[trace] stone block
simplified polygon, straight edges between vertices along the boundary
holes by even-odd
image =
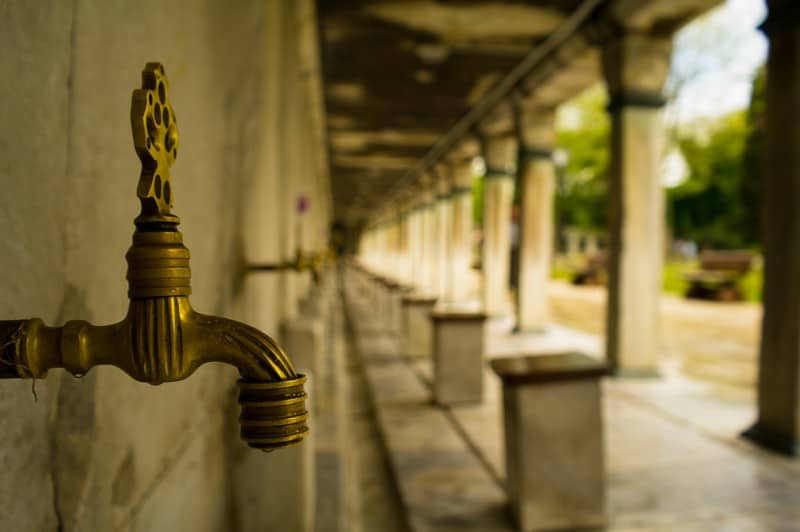
[[[295,366],[296,370],[302,373],[319,376],[325,352],[325,329],[322,320],[301,316],[294,319],[285,321],[282,325],[282,331],[283,347]]]
[[[386,327],[388,331],[395,333],[400,333],[402,325],[401,315],[402,305],[402,294],[400,285],[391,281],[387,283],[386,296]]]
[[[604,363],[578,353],[557,353],[493,360],[491,366],[503,381],[503,405],[507,483],[507,489],[512,516],[521,531],[599,527],[605,525],[605,485],[604,446],[600,379],[607,371]]]
[[[404,296],[402,301],[403,307],[402,347],[404,354],[410,357],[432,357],[433,339],[433,326],[430,316],[436,302],[436,297],[417,295],[412,294]]]
[[[390,285],[389,281],[381,277],[376,277],[374,280],[374,309],[375,313],[383,327],[387,328],[391,322],[391,297],[389,285]]]
[[[404,296],[409,293],[411,289],[406,286],[389,279],[383,278],[380,282],[378,311],[381,313],[383,324],[387,331],[399,334],[402,332],[403,322],[402,301]]]
[[[483,397],[483,370],[486,327],[486,316],[483,312],[440,310],[431,313],[434,332],[433,354],[434,370],[434,398],[437,403],[444,405],[458,403],[480,402]]]

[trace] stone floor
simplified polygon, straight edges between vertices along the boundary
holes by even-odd
[[[316,376],[312,376],[313,439],[315,450],[315,531],[320,532],[402,532],[409,529],[388,458],[373,406],[372,393],[366,383],[364,368],[360,358],[352,347],[352,333],[343,311],[343,300],[338,292],[335,278],[327,278],[332,285],[326,297],[330,306],[323,317],[328,333],[325,356]]]
[[[737,436],[753,420],[752,393],[746,386],[726,386],[734,391],[720,392],[719,383],[694,380],[683,376],[682,361],[667,367],[659,380],[606,380],[604,386],[609,530],[728,530],[733,531],[800,530],[800,463],[758,450]],[[377,430],[387,453],[391,471],[376,475],[366,484],[382,484],[381,497],[392,497],[384,483],[394,481],[408,523],[393,530],[479,531],[512,530],[505,511],[504,474],[499,383],[486,367],[486,399],[478,406],[443,408],[432,405],[430,389],[431,365],[428,359],[409,359],[399,351],[397,335],[387,329],[368,301],[352,290],[347,293],[347,309],[352,327],[348,351],[355,351],[372,395]],[[520,336],[509,333],[509,322],[492,321],[488,347],[489,357],[560,348],[577,348],[594,355],[601,352],[602,341],[596,334],[579,332],[564,326],[552,326],[545,334]],[[581,311],[602,324],[601,301],[595,293],[577,294],[567,287],[562,292],[574,298],[596,298],[599,302],[593,312],[589,304],[565,304],[555,308],[556,316]],[[723,328],[702,323],[709,336],[705,337],[702,326],[695,334],[712,353]],[[376,512],[389,521],[401,519],[384,508]],[[747,343],[734,334],[725,340]],[[387,528],[364,526],[364,530],[391,530]],[[691,311],[686,316],[669,319],[690,320]],[[702,321],[702,309],[697,310],[697,319]]]
[[[729,388],[738,387],[742,393],[755,385],[757,373],[757,357],[761,318],[761,306],[753,303],[723,303],[688,299],[672,295],[664,294],[661,299],[661,355],[666,364],[679,367],[684,374],[690,375],[719,385],[721,393],[736,391]],[[606,287],[592,287],[576,286],[563,282],[551,282],[549,289],[549,298],[552,316],[556,323],[596,335],[604,335],[606,294]]]

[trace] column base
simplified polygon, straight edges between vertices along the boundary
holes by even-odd
[[[765,428],[757,422],[742,433],[741,437],[751,441],[759,446],[777,453],[793,457],[800,457],[800,442],[794,439]]]

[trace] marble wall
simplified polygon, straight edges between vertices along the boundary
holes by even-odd
[[[140,167],[132,146],[129,115],[131,91],[140,85],[140,72],[148,60],[165,64],[181,138],[180,152],[172,173],[175,206],[192,260],[193,304],[198,311],[242,319],[275,335],[309,285],[305,274],[263,274],[237,279],[241,260],[270,261],[293,256],[298,239],[306,249],[322,249],[326,243],[330,200],[323,163],[313,83],[317,78],[312,2],[242,0],[233,9],[223,2],[129,0],[11,1],[0,3],[0,69],[7,73],[0,89],[0,270],[0,319],[40,317],[52,326],[76,318],[104,324],[122,320],[127,307],[126,254],[139,204],[134,194]],[[133,381],[114,368],[97,368],[79,380],[57,369],[40,382],[0,380],[0,496],[6,503],[0,515],[0,530],[29,531],[54,530],[264,530],[270,517],[257,509],[274,487],[260,453],[247,449],[238,439],[235,369],[216,365],[202,368],[187,381],[155,387]],[[311,209],[299,218],[294,207],[299,194],[310,198]]]

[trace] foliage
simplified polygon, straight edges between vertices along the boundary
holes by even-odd
[[[710,126],[708,130],[678,135],[677,142],[689,168],[689,175],[686,181],[668,192],[670,220],[675,238],[691,239],[705,246],[716,248],[743,248],[757,246],[759,241],[760,172],[761,128],[763,109],[763,73],[754,82],[753,99],[749,110],[734,112],[721,118]]]
[[[688,288],[688,284],[685,278],[685,275],[696,268],[696,261],[689,262],[685,261],[669,260],[664,264],[662,276],[662,288],[663,292],[679,295],[685,294]]]
[[[698,265],[696,261],[674,260],[668,260],[664,265],[662,280],[662,290],[667,293],[684,296],[690,284],[686,281],[686,275],[693,271],[697,271]],[[741,291],[745,301],[754,302],[761,302],[761,289],[763,278],[763,270],[758,263],[739,280],[738,286]]]
[[[573,226],[590,230],[605,229],[607,222],[607,176],[609,133],[609,120],[606,112],[607,96],[602,86],[595,86],[578,96],[560,111],[556,143],[558,148],[566,155],[566,164],[557,166],[556,216],[560,226]]]
[[[751,96],[751,102],[747,115],[748,136],[744,154],[743,164],[745,173],[742,186],[743,202],[750,207],[750,216],[749,221],[743,229],[748,240],[754,242],[760,242],[762,224],[761,220],[762,208],[761,204],[763,176],[764,169],[763,165],[764,135],[766,127],[766,70],[763,65],[758,71],[754,80]]]
[[[473,179],[472,193],[473,219],[474,227],[483,227],[483,215],[484,193],[484,179],[476,175]]]

